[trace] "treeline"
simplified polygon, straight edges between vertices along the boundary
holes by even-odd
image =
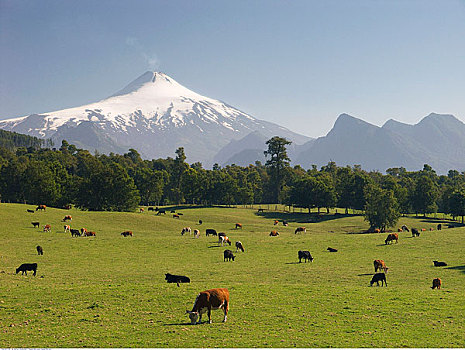
[[[20,147],[28,149],[37,149],[43,147],[53,147],[53,142],[49,139],[42,139],[35,137],[14,132],[0,130],[0,147],[8,149],[13,151]]]
[[[338,167],[332,161],[318,170],[315,166],[307,170],[299,166],[290,167],[286,147],[290,142],[276,136],[267,142],[267,162],[244,167],[233,165],[222,167],[214,165],[212,170],[204,169],[200,163],[187,164],[183,147],[176,150],[174,158],[142,160],[138,152],[131,148],[127,154],[94,155],[64,141],[59,149],[39,148],[18,148],[14,151],[0,146],[0,193],[2,201],[49,205],[57,207],[73,204],[82,209],[93,210],[131,211],[140,205],[165,205],[185,203],[203,205],[222,205],[279,203],[306,208],[328,209],[336,207],[366,211],[393,211],[393,216],[403,213],[427,214],[439,211],[449,213],[455,217],[465,215],[465,172],[450,170],[448,174],[439,176],[427,163],[422,170],[409,172],[402,168],[390,168],[383,174],[376,171],[366,172],[357,165],[350,167]],[[389,223],[386,218],[381,224],[372,225],[381,227]]]

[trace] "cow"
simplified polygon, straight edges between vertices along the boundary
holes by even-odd
[[[157,214],[155,215],[161,215],[162,214],[166,215],[166,211],[164,210],[158,210]]]
[[[395,240],[397,245],[398,241],[398,234],[396,233],[392,233],[388,235],[385,241],[385,244],[389,244],[387,243]]]
[[[75,237],[80,236],[81,236],[81,232],[79,230],[75,229],[70,229],[70,232],[72,237],[77,236]]]
[[[68,225],[64,225],[64,230],[65,234],[66,232],[70,232],[70,226]]]
[[[217,230],[211,229],[206,229],[206,236],[207,236],[211,235],[216,236],[218,235],[216,231]]]
[[[139,208],[139,212],[141,213],[144,212],[144,208]]]
[[[287,221],[283,221],[283,226],[288,226],[289,225]]]
[[[180,217],[181,216],[184,214],[179,212],[177,213]]]
[[[51,232],[51,225],[47,224],[43,227],[43,232]]]
[[[193,233],[195,238],[199,238],[200,236],[200,231],[198,229],[194,229]]]
[[[124,237],[131,236],[131,237],[133,236],[133,232],[131,231],[125,231],[120,234]]]
[[[233,252],[230,250],[229,249],[225,250],[223,254],[224,256],[224,261],[229,260],[227,261],[231,261],[231,258],[234,262],[235,256],[234,257]]]
[[[434,266],[437,267],[447,266],[447,263],[438,261],[433,261]]]
[[[437,226],[437,230],[442,230],[442,224],[438,224]]]
[[[382,260],[375,260],[373,261],[375,272],[375,274],[378,270],[379,268],[380,272],[382,268],[384,271],[384,273],[388,273],[387,272],[389,268],[387,267],[386,266],[384,261]]]
[[[41,204],[43,205],[39,205],[36,207],[36,211],[40,210],[44,210],[45,212],[46,208],[46,205],[45,205]]]
[[[222,237],[220,236],[226,237],[226,233],[222,232],[220,232],[219,234],[218,232],[218,237]]]
[[[241,250],[243,253],[245,250],[242,243],[240,241],[236,241],[235,243],[236,249],[236,253],[239,250]]]
[[[40,224],[39,222],[31,222],[31,223],[35,229],[35,227],[39,228]]]
[[[280,224],[279,223],[279,221],[278,220],[274,220],[274,225]]]
[[[63,208],[67,210],[70,210],[72,207],[72,205],[68,204],[69,205],[65,205]]]
[[[217,288],[204,291],[199,293],[194,303],[193,307],[191,311],[186,311],[191,321],[191,324],[201,323],[201,319],[203,314],[207,312],[208,317],[208,321],[211,325],[211,310],[222,309],[224,313],[224,317],[223,322],[226,322],[227,318],[227,314],[229,309],[229,291],[224,288]]]
[[[269,235],[270,236],[279,236],[279,232],[275,231],[277,230],[272,230]]]
[[[375,233],[379,233],[382,231],[378,228],[377,228],[372,231]]]
[[[238,228],[242,229],[242,224],[240,223],[236,223],[235,226],[236,229],[240,229]]]
[[[338,252],[338,250],[330,247],[329,247],[326,249],[330,252]]]
[[[86,231],[84,234],[84,236],[88,237],[89,236],[96,236],[96,233],[93,231]]]
[[[219,237],[218,242],[219,245],[220,243],[222,247],[225,243],[227,243],[231,246],[232,243],[231,242],[227,236],[219,236],[218,239]]]
[[[181,235],[184,235],[186,233],[191,233],[191,228],[189,227],[184,227],[182,230]]]
[[[154,211],[156,210],[152,207],[148,207],[148,211]]]
[[[175,213],[175,210],[171,210],[170,213]]]
[[[85,235],[85,234],[87,231],[87,229],[85,228],[81,228],[80,231],[81,231],[81,235]]]
[[[313,262],[313,260],[314,260],[309,251],[298,251],[299,264],[300,262],[301,264],[301,259],[304,259],[306,263],[308,259],[309,261]]]
[[[176,283],[179,288],[179,283],[190,283],[190,279],[186,276],[177,275],[173,275],[168,273],[165,274],[165,279],[167,282],[168,283]]]
[[[29,209],[27,209],[27,212],[29,213],[33,213],[36,211]]]
[[[35,276],[36,275],[37,267],[37,263],[25,263],[19,266],[16,270],[16,274],[17,274],[22,271],[22,275],[26,274],[27,276],[27,271],[34,271],[33,275]]]
[[[436,289],[441,289],[441,286],[442,282],[440,278],[436,278],[434,279],[433,280],[433,286],[431,288],[433,289],[438,288]]]
[[[414,228],[411,229],[412,235],[412,237],[418,236],[417,237],[420,235],[420,231],[419,233],[418,229]]]
[[[382,286],[385,284],[387,288],[387,283],[385,273],[378,273],[374,274],[370,283],[370,286],[372,286],[376,281],[377,285],[378,287],[379,285],[379,281],[383,282],[382,283],[381,287]]]
[[[402,225],[401,228],[403,231],[410,232],[408,227],[406,225]]]
[[[261,209],[258,209],[257,213],[258,211],[258,213],[262,212],[263,214],[264,210],[265,209],[259,208]]]
[[[202,225],[203,221],[201,220],[199,220],[198,223],[200,225]]]
[[[404,231],[400,228],[398,228],[397,232],[399,232],[399,233]]]
[[[72,216],[70,215],[66,215],[63,219],[62,221],[65,222],[68,220],[72,221],[70,220],[72,220]]]
[[[423,232],[427,230],[424,228],[421,229],[422,233]]]
[[[43,255],[43,249],[42,247],[38,245],[36,248],[38,255]]]
[[[175,218],[179,219],[181,217],[177,214],[173,214],[173,218]]]
[[[302,232],[306,233],[306,228],[304,227],[298,227],[297,229],[296,227],[295,234]]]

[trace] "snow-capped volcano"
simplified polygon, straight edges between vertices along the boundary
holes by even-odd
[[[124,88],[108,98],[95,103],[48,113],[32,115],[0,121],[0,128],[39,137],[50,138],[59,144],[63,138],[79,147],[102,152],[125,152],[130,148],[135,148],[146,158],[154,158],[172,156],[177,147],[184,147],[189,162],[201,161],[207,166],[211,166],[213,157],[225,145],[234,139],[239,139],[251,132],[258,131],[267,136],[271,137],[276,135],[288,138],[298,144],[305,143],[309,138],[294,133],[278,125],[256,119],[223,102],[197,94],[178,83],[170,77],[162,73],[149,71],[139,77]]]

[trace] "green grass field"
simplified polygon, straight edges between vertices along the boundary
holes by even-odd
[[[275,212],[258,215],[256,210],[239,208],[183,208],[181,219],[174,219],[171,215],[157,216],[152,212],[134,213],[88,212],[47,208],[46,212],[26,213],[32,206],[0,203],[0,347],[465,347],[465,227],[422,232],[419,238],[411,238],[409,233],[399,233],[399,244],[384,245],[385,234],[356,234],[369,227],[361,216],[323,216],[324,220],[317,223],[303,223],[310,218],[308,214]],[[220,287],[230,290],[230,309],[227,323],[222,323],[222,310],[212,311],[213,324],[190,325],[186,310],[191,308],[199,291]],[[226,232],[233,242],[241,240],[245,247],[245,253],[237,252],[235,262],[223,262],[223,247],[218,247],[215,238],[205,236],[206,227]],[[370,287],[374,259],[383,259],[390,269],[387,275],[388,287]],[[85,227],[97,233],[96,238],[73,237],[63,231],[62,217],[73,215],[72,228]],[[438,225],[434,220],[401,218],[399,224],[428,229]],[[166,272],[190,276],[191,284],[167,284],[164,279]],[[38,262],[37,276],[14,274],[20,264]],[[315,259],[313,263],[298,263],[297,250],[309,250]],[[179,234],[184,226],[201,229],[201,238]],[[45,233],[31,225],[32,220],[52,225],[52,233]],[[434,277],[442,278],[442,290],[431,290]],[[273,226],[274,218],[289,220],[289,227]],[[434,268],[432,260],[447,261],[447,268]],[[307,234],[294,235],[297,226],[307,226]],[[123,238],[119,233],[132,229],[134,237]],[[269,237],[269,231],[278,228],[280,237]],[[37,256],[36,245],[43,246],[44,256]],[[326,252],[327,246],[339,249],[337,253]],[[233,228],[236,221],[243,224],[243,230]]]

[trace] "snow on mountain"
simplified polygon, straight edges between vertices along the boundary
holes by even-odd
[[[129,84],[124,88],[108,98],[95,103],[48,113],[32,115],[0,121],[0,128],[45,138],[50,138],[58,143],[63,139],[92,151],[96,149],[102,152],[119,152],[123,149],[136,148],[145,158],[152,158],[172,156],[176,148],[184,146],[189,162],[200,161],[209,167],[215,155],[220,149],[232,140],[241,138],[253,131],[259,131],[267,137],[278,136],[286,137],[299,144],[310,139],[277,125],[256,119],[223,102],[193,92],[163,73],[148,71]],[[92,129],[93,138],[89,139],[89,128]]]

